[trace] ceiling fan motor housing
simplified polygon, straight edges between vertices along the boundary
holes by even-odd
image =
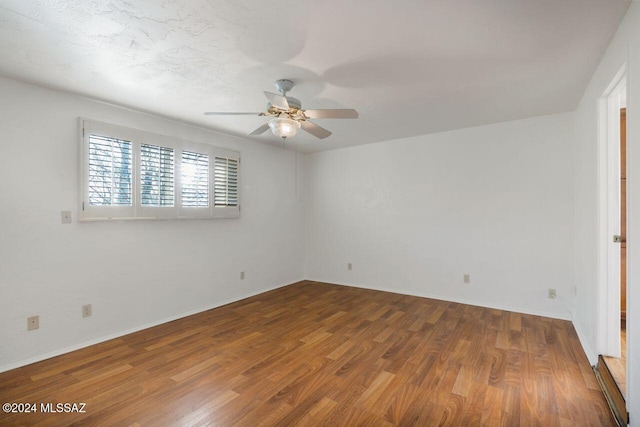
[[[295,98],[287,96],[286,98],[289,105],[290,109],[295,111],[301,109],[301,101]],[[280,111],[278,108],[273,106],[270,102],[267,102],[267,110],[272,113],[276,113]]]

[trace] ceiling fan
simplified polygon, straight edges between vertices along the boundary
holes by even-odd
[[[284,139],[294,137],[300,128],[318,138],[323,139],[331,135],[330,131],[309,121],[311,119],[337,118],[342,119],[358,119],[358,112],[354,109],[301,109],[301,102],[297,99],[286,95],[294,86],[293,81],[285,79],[275,81],[275,85],[280,94],[264,92],[268,100],[267,112],[205,112],[204,115],[255,115],[273,118],[248,135],[261,135],[270,128],[274,135]]]

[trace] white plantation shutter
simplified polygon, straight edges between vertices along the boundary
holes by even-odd
[[[238,160],[224,157],[215,157],[214,166],[214,206],[217,207],[234,207],[238,205]]]
[[[89,134],[89,149],[88,162],[89,170],[88,183],[89,188],[88,201],[90,206],[132,206],[132,145],[130,141],[94,134]]]
[[[182,151],[182,168],[181,181],[182,185],[181,204],[182,208],[197,208],[209,206],[209,156],[206,154],[187,151]]]
[[[83,119],[79,119],[80,129],[80,173],[81,177],[79,197],[80,207],[79,217],[81,221],[103,220],[152,219],[224,218],[238,217],[240,212],[239,175],[240,153],[206,144],[187,141],[143,131]]]
[[[140,193],[142,206],[161,207],[169,207],[174,206],[174,175],[175,167],[174,152],[173,148],[157,146],[158,145],[141,144],[140,153]]]

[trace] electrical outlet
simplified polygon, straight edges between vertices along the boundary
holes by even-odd
[[[470,274],[464,274],[463,277],[463,283],[466,284],[470,284]]]
[[[64,224],[69,224],[72,222],[71,211],[61,211],[61,223]]]
[[[82,305],[82,316],[83,318],[92,316],[92,304]]]
[[[39,316],[37,315],[35,316],[28,317],[27,322],[27,327],[28,331],[39,329]]]
[[[240,273],[240,279],[243,280],[245,279],[245,273],[246,272],[242,271]]]
[[[548,289],[548,298],[551,299],[555,299],[556,297],[556,291],[557,290],[549,288],[551,289]]]
[[[352,263],[348,263],[347,268],[348,270],[352,270]]]

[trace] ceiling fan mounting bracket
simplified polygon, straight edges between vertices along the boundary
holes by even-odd
[[[294,86],[294,82],[290,80],[286,79],[280,79],[275,82],[275,86],[278,91],[284,96],[286,97],[286,93],[290,91]]]

